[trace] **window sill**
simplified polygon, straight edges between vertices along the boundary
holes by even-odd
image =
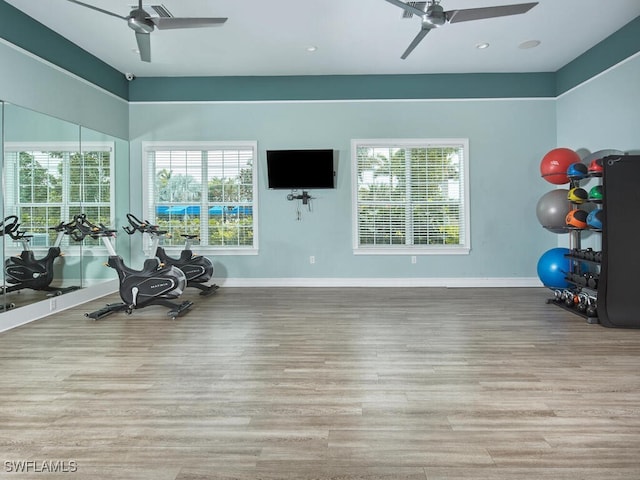
[[[191,249],[196,255],[211,256],[245,256],[258,255],[260,251],[256,248],[217,248],[215,247],[194,245]],[[183,246],[177,247],[163,247],[169,256],[175,256],[179,255],[179,252],[183,250]]]
[[[108,250],[102,245],[86,246],[79,247],[77,246],[71,247],[63,245],[59,247],[61,251],[61,256],[70,257],[79,257],[85,256],[99,257],[97,256],[108,257]],[[30,246],[28,250],[32,251],[36,259],[40,259],[48,254],[49,250],[55,246],[52,245],[50,246],[38,246],[34,247]],[[5,256],[20,256],[23,248],[8,248]]]
[[[455,247],[449,246],[424,248],[416,246],[412,247],[406,246],[401,246],[397,247],[359,247],[353,249],[353,254],[356,255],[467,255],[471,252],[469,247]]]

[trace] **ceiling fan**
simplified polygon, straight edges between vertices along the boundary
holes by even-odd
[[[405,59],[430,31],[447,23],[453,23],[514,15],[526,13],[539,3],[535,2],[489,7],[444,11],[439,0],[431,0],[427,2],[412,2],[406,3],[400,0],[385,0],[388,2],[405,10],[408,16],[415,15],[421,18],[422,23],[420,31],[400,58]],[[426,7],[426,10],[421,10],[418,6]]]
[[[151,16],[148,12],[143,9],[142,0],[139,0],[137,8],[133,8],[128,16],[123,16],[77,0],[68,0],[68,1],[100,12],[127,21],[130,28],[134,30],[141,60],[145,62],[151,62],[150,38],[149,34],[157,27],[159,29],[171,29],[194,28],[213,26],[217,26],[226,22],[227,18],[204,17],[199,18],[174,17],[162,6],[154,7],[154,9],[160,16]]]

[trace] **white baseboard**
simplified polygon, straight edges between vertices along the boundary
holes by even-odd
[[[477,277],[475,278],[237,278],[215,279],[215,283],[223,287],[400,287],[404,288],[413,287],[433,287],[456,288],[479,287],[542,287],[543,285],[537,277],[520,277],[516,278],[490,277]]]
[[[110,294],[118,291],[118,280],[111,280],[93,285],[81,289],[58,296],[48,298],[41,301],[9,310],[0,314],[0,332],[8,330],[45,317],[53,313],[57,313],[82,304],[108,294]]]

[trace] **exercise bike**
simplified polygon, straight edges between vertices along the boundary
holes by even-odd
[[[185,239],[185,246],[180,254],[180,258],[176,258],[170,257],[159,243],[161,239],[167,232],[160,229],[158,225],[153,225],[146,221],[142,221],[137,218],[133,214],[129,213],[127,217],[130,226],[123,226],[124,231],[130,235],[137,231],[143,233],[147,233],[152,239],[151,253],[155,255],[161,262],[168,265],[172,265],[180,269],[185,275],[187,279],[187,287],[199,288],[201,296],[207,296],[215,293],[219,286],[215,284],[207,285],[206,283],[212,278],[214,271],[214,267],[212,262],[208,258],[201,255],[195,255],[191,249],[193,239],[198,236],[182,234]]]
[[[12,229],[17,222],[18,218],[14,216],[12,217],[8,217],[3,220],[0,224],[0,228],[2,231],[2,236],[7,235]],[[6,311],[11,309],[15,307],[15,303],[0,304],[0,312]],[[13,220],[13,224],[12,222],[7,223],[7,220]]]
[[[115,269],[119,278],[119,292],[122,302],[110,304],[94,312],[86,313],[84,316],[97,320],[113,313],[123,311],[127,314],[131,314],[133,310],[155,305],[165,306],[170,309],[167,314],[174,320],[178,316],[184,313],[194,304],[190,301],[178,303],[172,301],[181,295],[186,285],[186,278],[183,272],[179,269],[170,265],[164,265],[157,259],[146,259],[141,270],[137,270],[126,266],[122,258],[116,252],[112,242],[117,231],[109,229],[102,224],[96,225],[87,220],[85,214],[76,216],[76,230],[73,234],[76,240],[82,240],[88,236],[95,239],[101,239],[109,254],[107,266]]]
[[[36,259],[34,253],[30,248],[29,243],[33,236],[19,229],[20,225],[18,217],[14,214],[4,218],[2,233],[9,236],[13,240],[22,244],[22,251],[19,256],[11,256],[5,260],[5,280],[10,286],[1,286],[1,293],[8,293],[24,289],[30,289],[38,291],[46,291],[55,296],[79,289],[79,286],[59,287],[51,286],[54,276],[54,262],[56,258],[63,256],[60,245],[65,234],[70,235],[74,228],[73,224],[62,222],[58,225],[49,229],[57,232],[57,236],[53,246],[49,248],[47,254],[42,258]]]

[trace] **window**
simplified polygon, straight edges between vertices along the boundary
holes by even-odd
[[[145,218],[168,232],[162,242],[166,246],[181,246],[185,243],[182,235],[199,235],[201,247],[213,247],[220,253],[257,253],[257,193],[256,156],[257,146],[256,142],[160,143],[144,143],[143,149],[146,160],[146,185]]]
[[[469,229],[467,165],[468,139],[446,139],[442,140],[352,140],[352,171],[354,198],[353,206],[354,226],[354,254],[463,254],[469,252]]]
[[[112,182],[113,166],[113,145],[109,143],[83,143],[81,153],[76,142],[66,143],[62,142],[49,144],[34,143],[30,144],[5,144],[5,164],[7,173],[5,215],[15,214],[19,217],[20,229],[33,236],[30,245],[34,247],[45,247],[53,245],[56,233],[48,229],[63,221],[68,222],[77,214],[84,213],[94,221],[111,225],[113,208]],[[63,245],[68,245],[68,237]]]

